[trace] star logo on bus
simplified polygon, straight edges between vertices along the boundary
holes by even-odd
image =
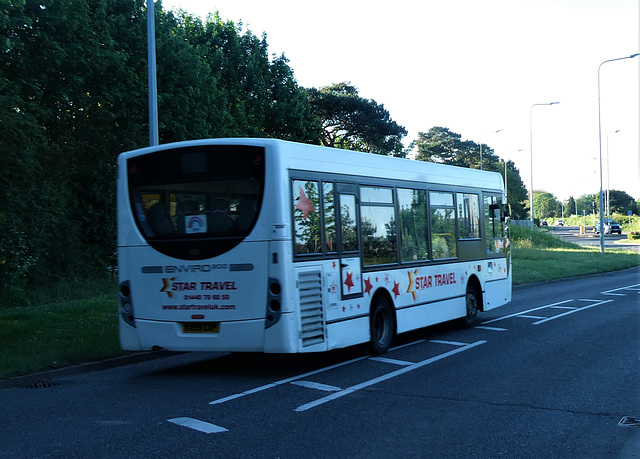
[[[174,277],[169,279],[164,278],[162,279],[163,283],[163,287],[160,291],[160,292],[164,292],[168,294],[169,298],[173,298],[174,293],[168,289],[170,289],[172,285],[172,281],[174,281],[178,278]]]
[[[399,290],[400,284],[394,281],[394,286],[392,290],[392,291],[394,294],[394,299],[401,295],[400,294]]]
[[[411,293],[413,297],[413,300],[416,301],[417,299],[417,294],[415,290],[413,289],[415,288],[414,275],[417,275],[419,271],[417,269],[414,271],[408,271],[407,273],[409,278],[409,282],[407,290],[407,293]]]
[[[344,284],[348,287],[348,291],[349,293],[352,286],[353,288],[355,284],[354,284],[352,279],[353,273],[348,273],[347,271],[346,275],[347,273],[346,281],[345,279]]]
[[[308,214],[315,211],[313,203],[309,200],[304,191],[301,185],[299,188],[300,192],[300,196],[295,208],[301,210],[303,214],[303,218],[305,222],[308,220]]]
[[[371,291],[373,287],[373,286],[370,281],[370,277],[366,279],[365,280],[365,293],[368,293],[371,297]]]

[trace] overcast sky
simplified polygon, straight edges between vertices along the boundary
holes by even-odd
[[[488,144],[500,157],[514,160],[528,189],[530,185],[530,153],[533,149],[533,186],[565,199],[599,191],[600,181],[598,130],[598,68],[603,61],[640,53],[640,0],[397,0],[393,1],[327,0],[162,0],[164,8],[180,8],[201,16],[217,10],[223,19],[240,23],[259,37],[265,31],[271,54],[285,54],[300,86],[319,87],[347,80],[359,89],[360,95],[384,105],[393,119],[409,131],[405,145],[434,126],[446,127],[467,139]],[[600,70],[603,172],[603,188],[620,189],[640,199],[640,93],[640,56],[604,64]],[[561,104],[550,106],[531,106],[557,101]],[[607,150],[611,169],[607,174]]]

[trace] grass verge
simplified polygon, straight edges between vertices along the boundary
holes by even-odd
[[[26,306],[0,310],[0,379],[87,362],[100,360],[121,355],[118,337],[117,318],[117,298],[114,294],[85,299],[35,306]]]
[[[554,248],[546,249],[524,248],[514,248],[512,261],[513,273],[513,281],[515,285],[536,282],[548,281],[567,277],[608,272],[640,266],[640,254],[621,249],[608,250],[603,254],[596,248]]]
[[[511,230],[513,281],[515,285],[536,282],[540,282],[574,276],[608,272],[640,266],[640,254],[626,249],[607,249],[603,255],[597,247],[585,247],[565,241],[554,236],[544,229],[531,229],[513,226]]]

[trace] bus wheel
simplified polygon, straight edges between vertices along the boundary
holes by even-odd
[[[374,354],[383,354],[387,352],[390,347],[395,331],[395,322],[392,307],[387,298],[383,296],[379,296],[375,298],[371,308],[370,319],[370,339],[371,349]]]
[[[465,328],[472,328],[475,324],[477,319],[478,307],[478,299],[477,295],[476,290],[473,286],[469,285],[466,292],[466,316],[461,318],[459,321],[461,325]]]

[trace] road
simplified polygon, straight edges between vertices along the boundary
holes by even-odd
[[[552,234],[563,239],[576,244],[584,246],[600,246],[600,238],[599,234],[593,233],[593,227],[587,226],[586,229],[586,233],[582,235],[580,233],[580,227],[576,226],[550,226],[549,229]],[[605,242],[605,250],[608,248],[617,248],[631,250],[638,252],[640,252],[640,241],[636,244],[618,244],[615,242],[628,239],[626,234],[619,235],[617,234],[605,234],[604,240]]]
[[[478,327],[464,330],[445,324],[399,336],[386,356],[370,357],[360,347],[319,355],[284,355],[192,353],[54,380],[48,387],[0,389],[0,457],[22,458],[43,457],[173,457],[402,457],[623,458],[640,456],[640,307],[640,268],[611,274],[516,288],[510,305],[482,314]]]

